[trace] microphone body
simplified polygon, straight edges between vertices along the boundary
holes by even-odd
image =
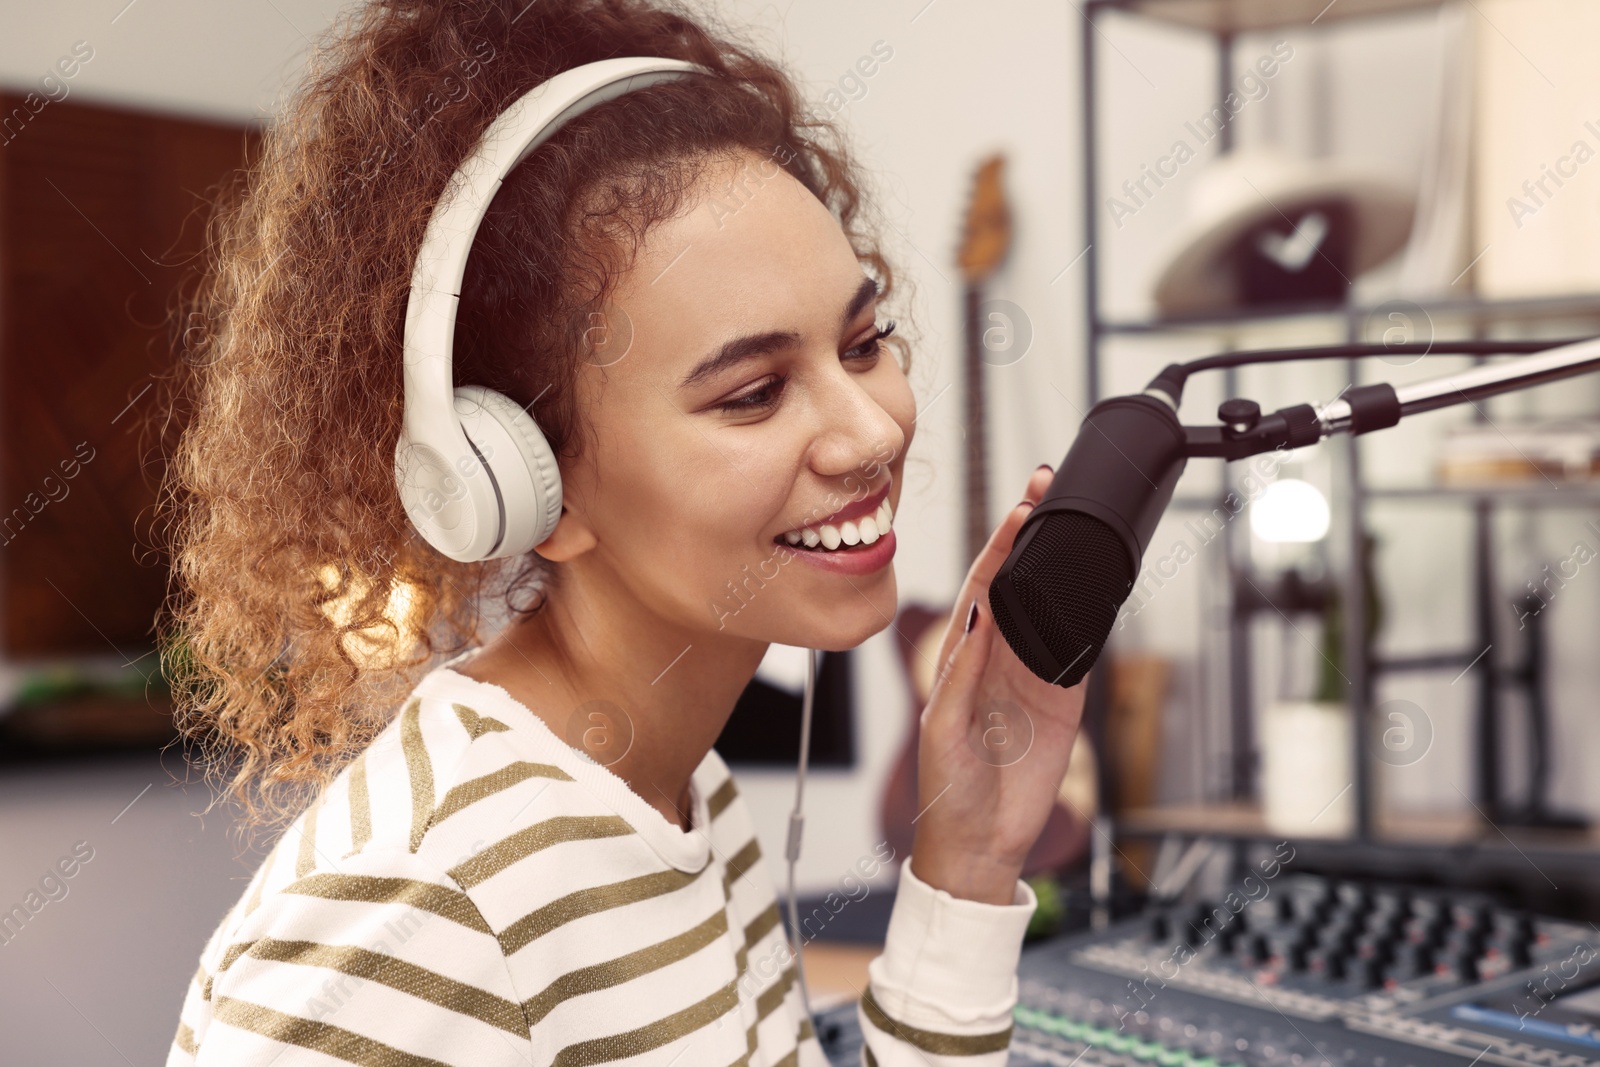
[[[1186,432],[1169,404],[1145,394],[1109,398],[1093,406],[1043,498],[1021,526],[1012,550],[989,587],[989,603],[999,629],[1016,655],[1037,676],[1067,689],[1079,683],[1097,659],[1121,607],[1131,593],[1144,553],[1187,462]]]

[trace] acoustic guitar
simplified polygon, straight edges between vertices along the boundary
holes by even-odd
[[[975,173],[957,258],[964,285],[965,356],[964,551],[960,561],[962,579],[987,542],[989,534],[983,332],[982,309],[985,286],[1008,255],[1011,241],[1011,220],[1002,182],[1003,156],[997,154],[982,160]],[[935,659],[954,610],[909,603],[898,612],[894,625],[898,653],[910,693],[910,729],[888,777],[880,808],[881,830],[898,857],[909,857],[913,837],[912,820],[919,815],[916,767],[921,712],[929,700],[936,671]],[[1026,859],[1023,876],[1058,871],[1085,856],[1098,795],[1094,754],[1085,730],[1080,730],[1060,793],[1043,831]]]

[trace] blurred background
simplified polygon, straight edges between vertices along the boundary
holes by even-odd
[[[827,893],[882,839],[909,845],[909,761],[926,675],[916,667],[975,551],[1039,462],[1058,465],[1095,400],[1139,390],[1166,363],[1232,349],[1370,342],[1396,346],[1379,358],[1249,368],[1197,377],[1180,415],[1202,424],[1231,396],[1273,407],[1330,400],[1351,383],[1415,381],[1473,365],[1450,342],[1600,334],[1600,83],[1585,45],[1600,31],[1600,11],[1580,0],[1211,0],[700,2],[790,64],[814,108],[845,125],[869,174],[896,268],[914,290],[908,322],[920,419],[898,517],[901,617],[857,650],[825,659],[800,890]],[[1586,921],[1600,914],[1600,726],[1593,709],[1600,682],[1600,380],[1586,377],[1417,417],[1392,430],[1251,461],[1191,460],[1092,683],[1089,723],[1030,873],[1059,887],[1069,924],[1093,904],[1118,912],[1152,891],[1221,880],[1243,849],[1293,839],[1304,869],[1483,887],[1528,908]],[[175,739],[150,627],[167,579],[149,528],[160,459],[143,407],[174,348],[171,300],[201,251],[207,195],[244,163],[340,4],[313,1],[113,0],[10,7],[0,39],[0,1043],[6,1063],[153,1063],[164,1056],[199,949],[271,844],[241,853]],[[741,779],[769,856],[780,856],[793,793],[799,650],[775,648],[718,746]],[[892,884],[835,931],[872,945],[893,888]],[[80,862],[53,893],[40,882],[67,855]]]

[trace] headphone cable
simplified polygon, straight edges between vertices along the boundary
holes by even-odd
[[[803,790],[807,765],[817,667],[817,650],[806,649],[806,676],[802,710],[801,734],[794,809],[790,814],[786,852],[788,863],[788,910],[796,957],[796,967],[804,1010],[815,1026],[815,1017],[811,1009],[803,962],[802,939],[799,928],[795,882],[796,863],[799,857],[803,824]]]

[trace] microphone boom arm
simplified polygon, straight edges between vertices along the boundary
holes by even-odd
[[[1591,338],[1506,362],[1476,366],[1457,373],[1397,387],[1386,383],[1350,387],[1320,409],[1308,404],[1294,405],[1263,416],[1253,401],[1238,399],[1226,400],[1219,410],[1222,426],[1184,426],[1187,457],[1217,457],[1233,460],[1277,449],[1304,447],[1338,433],[1360,434],[1395,425],[1403,417],[1600,370],[1600,338]],[[1168,393],[1153,385],[1143,393],[1173,406]]]
[[[1578,375],[1600,369],[1600,338],[1591,338],[1506,362],[1476,366],[1455,374],[1393,388],[1403,416],[1420,413]],[[1351,408],[1341,397],[1323,407],[1320,417],[1324,436],[1340,432],[1364,432],[1350,426]]]

